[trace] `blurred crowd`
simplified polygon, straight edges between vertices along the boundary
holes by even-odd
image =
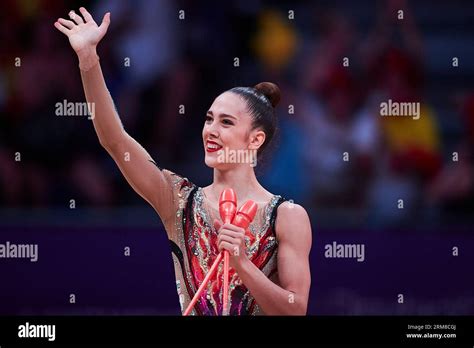
[[[55,116],[55,104],[64,100],[79,102],[84,100],[77,60],[65,37],[53,27],[54,20],[81,6],[88,7],[98,23],[106,11],[111,11],[111,27],[98,48],[106,81],[126,130],[147,149],[159,165],[189,178],[199,185],[208,185],[212,179],[212,171],[204,165],[201,135],[206,110],[218,94],[235,86],[251,86],[262,81],[276,82],[282,90],[282,100],[278,107],[279,131],[271,153],[260,160],[257,170],[262,183],[268,190],[304,205],[312,217],[322,224],[337,225],[342,220],[365,226],[394,226],[408,224],[471,222],[474,205],[474,102],[473,71],[466,69],[467,54],[463,55],[464,36],[473,36],[474,29],[463,26],[465,13],[474,10],[469,2],[445,3],[432,10],[433,19],[444,14],[446,30],[457,35],[444,36],[443,31],[430,25],[430,13],[421,11],[431,2],[425,1],[414,3],[401,0],[348,2],[276,2],[135,0],[111,1],[1,1],[0,42],[0,207],[46,207],[67,205],[72,198],[90,207],[144,204],[126,183],[114,163],[100,146],[90,120],[84,118]],[[420,103],[420,117],[380,117],[380,103],[388,101]],[[179,105],[185,105],[185,114],[179,114]],[[234,65],[234,57],[239,57],[239,67]],[[439,64],[439,54],[447,58]],[[456,53],[445,52],[457,46]]]

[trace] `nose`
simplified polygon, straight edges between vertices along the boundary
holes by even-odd
[[[219,133],[217,127],[218,127],[217,123],[213,121],[211,124],[206,124],[205,127],[204,131],[205,139],[211,138],[212,139],[217,139],[219,135]]]

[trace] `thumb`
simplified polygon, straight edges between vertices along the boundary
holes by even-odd
[[[216,231],[217,233],[222,225],[222,223],[217,219],[215,219],[213,224]]]
[[[99,29],[105,33],[107,30],[109,26],[110,22],[110,12],[107,12],[104,16],[101,25],[100,24]]]

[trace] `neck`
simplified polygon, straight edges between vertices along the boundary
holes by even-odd
[[[212,189],[214,192],[216,198],[218,199],[223,189],[228,188],[232,188],[235,192],[239,201],[250,199],[254,194],[258,192],[261,187],[256,178],[255,173],[253,168],[247,165],[241,165],[228,170],[224,170],[214,169]]]

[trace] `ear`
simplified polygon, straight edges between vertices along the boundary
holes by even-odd
[[[266,136],[265,132],[260,129],[256,129],[252,131],[251,131],[249,135],[249,149],[252,150],[258,150],[263,144],[265,142]]]

